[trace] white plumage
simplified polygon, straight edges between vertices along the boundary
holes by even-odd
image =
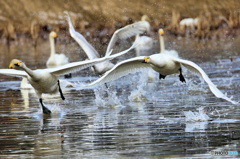
[[[110,60],[114,58],[122,55],[126,53],[135,47],[135,43],[130,48],[126,50],[116,54],[109,56],[111,52],[106,56],[103,58],[101,58],[85,61],[71,63],[57,67],[53,68],[42,69],[32,70],[25,65],[22,61],[16,59],[12,60],[9,66],[9,68],[14,68],[12,69],[0,69],[0,73],[3,74],[20,77],[27,78],[32,87],[34,88],[42,107],[43,113],[48,114],[52,113],[51,112],[51,111],[43,105],[42,99],[42,95],[43,93],[50,94],[54,94],[59,92],[63,100],[65,99],[62,93],[61,88],[60,82],[57,77],[59,75],[73,72],[78,71],[91,66],[97,63],[102,62],[106,60]],[[14,69],[19,69],[17,70]],[[26,82],[25,85],[26,87]]]
[[[135,35],[138,34],[145,32],[149,27],[147,22],[139,22],[132,24],[118,30],[114,33],[110,41],[106,51],[105,56],[109,53],[115,44],[118,39],[125,39]],[[71,20],[67,12],[65,12],[68,18],[69,30],[70,34],[82,48],[85,52],[90,60],[93,59],[100,58],[100,56],[98,52],[92,47],[80,33],[76,32],[71,22]],[[108,61],[104,61],[104,62],[96,64],[93,67],[95,72],[100,75],[111,69],[114,65],[110,62]]]
[[[234,101],[233,101],[221,92],[211,81],[204,71],[196,64],[190,61],[181,59],[178,57],[178,53],[176,51],[172,51],[164,52],[164,46],[161,51],[161,53],[155,54],[148,56],[141,56],[129,59],[121,62],[115,65],[112,69],[108,71],[101,77],[95,81],[89,84],[84,86],[84,88],[91,87],[96,85],[105,83],[110,81],[115,80],[130,73],[134,73],[135,72],[140,71],[145,68],[151,68],[157,72],[162,76],[164,76],[163,78],[168,75],[174,74],[180,72],[180,73],[179,77],[182,82],[185,82],[184,78],[181,73],[181,64],[182,65],[191,71],[198,74],[201,78],[202,77],[209,87],[212,92],[216,97],[224,99],[234,104],[238,103]],[[164,30],[160,30],[159,32],[161,36],[161,31],[163,35],[163,31]]]
[[[52,31],[49,35],[49,38],[51,51],[49,59],[48,59],[46,64],[48,68],[51,68],[64,65],[68,63],[69,63],[68,58],[64,55],[66,54],[57,54],[55,53],[55,49],[54,38],[58,37],[57,36],[57,34],[56,33]]]

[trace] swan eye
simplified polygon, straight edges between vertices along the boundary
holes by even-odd
[[[14,65],[19,67],[20,66],[20,62],[18,62],[15,64]]]

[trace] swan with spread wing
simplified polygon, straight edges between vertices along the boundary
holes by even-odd
[[[161,37],[160,40],[161,45],[163,45],[160,53],[155,54],[148,56],[142,56],[136,57],[126,60],[123,61],[115,65],[112,69],[108,71],[101,77],[95,81],[89,84],[84,86],[83,88],[93,87],[93,86],[109,82],[110,81],[115,80],[130,73],[132,73],[140,71],[145,68],[151,68],[155,71],[159,73],[159,79],[163,78],[164,80],[167,75],[169,75],[179,73],[179,78],[181,82],[185,82],[185,80],[182,74],[182,71],[181,66],[185,67],[191,71],[197,74],[204,79],[204,80],[208,85],[211,91],[217,98],[221,98],[226,100],[234,104],[237,104],[237,102],[233,101],[221,92],[212,82],[204,71],[198,65],[191,61],[182,59],[178,57],[178,53],[175,51],[167,51],[167,52],[164,50],[163,37],[164,32],[160,28],[159,33]]]
[[[78,71],[91,66],[100,62],[102,62],[106,60],[110,60],[114,58],[122,55],[126,53],[135,47],[135,42],[130,48],[126,50],[116,54],[109,56],[111,52],[105,56],[106,57],[91,60],[76,62],[71,63],[60,66],[59,67],[43,69],[32,70],[25,65],[25,63],[20,60],[16,59],[13,59],[10,63],[9,68],[11,69],[0,69],[0,74],[4,74],[7,75],[20,77],[27,78],[32,87],[34,88],[37,95],[39,99],[40,105],[41,103],[43,113],[46,114],[50,114],[51,112],[49,109],[44,106],[42,99],[42,95],[43,93],[50,94],[55,94],[59,92],[63,100],[65,99],[61,89],[60,81],[59,81],[57,76],[60,75],[64,74]]]
[[[115,31],[108,45],[105,55],[106,56],[114,46],[117,40],[120,39],[126,39],[130,37],[134,36],[138,34],[144,33],[145,31],[149,30],[149,23],[145,21],[141,21],[143,22],[139,22],[132,24],[128,25],[122,28]],[[100,58],[100,56],[99,54],[92,45],[87,42],[86,40],[80,33],[76,32],[73,26],[70,18],[67,11],[65,13],[67,16],[69,27],[69,31],[71,36],[81,47],[87,55],[90,60]],[[100,75],[104,74],[107,71],[111,69],[114,65],[114,64],[109,61],[104,61],[104,62],[96,64],[93,66],[94,72],[95,72]]]

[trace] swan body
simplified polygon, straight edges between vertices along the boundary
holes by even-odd
[[[106,51],[105,56],[108,54],[115,44],[118,39],[125,39],[129,37],[133,36],[137,34],[142,33],[147,30],[148,30],[149,26],[150,25],[146,22],[139,22],[124,27],[116,31],[115,32],[112,37],[110,41]],[[98,52],[96,51],[94,47],[92,47],[80,33],[76,32],[73,26],[70,18],[67,12],[65,12],[67,16],[69,27],[69,31],[71,36],[81,47],[85,52],[90,60],[100,58],[100,56]],[[104,62],[96,64],[93,67],[94,72],[95,72],[100,75],[101,75],[112,68],[115,65],[108,61],[104,61]]]
[[[191,26],[189,27],[197,26],[198,20],[198,18],[193,18],[195,19],[191,18],[184,18],[186,19],[182,19],[179,24],[181,25],[179,26]]]
[[[27,78],[29,82],[34,89],[39,99],[44,114],[49,114],[52,112],[47,108],[45,107],[42,101],[42,95],[43,93],[50,94],[55,94],[59,92],[63,100],[65,99],[62,92],[60,82],[57,77],[59,75],[78,71],[91,66],[97,63],[102,62],[106,60],[110,60],[114,58],[122,55],[126,53],[135,47],[135,43],[130,48],[126,50],[116,54],[109,56],[111,52],[106,56],[104,58],[100,58],[92,60],[83,61],[70,63],[68,64],[53,68],[42,69],[32,70],[25,65],[22,61],[15,59],[13,59],[10,63],[9,68],[11,69],[0,69],[0,73],[3,74],[7,75],[20,77]]]
[[[177,73],[182,65],[191,71],[198,74],[199,75],[203,78],[208,85],[213,94],[217,97],[220,98],[224,99],[234,104],[238,103],[234,101],[233,101],[221,92],[211,81],[204,71],[196,64],[190,61],[181,59],[173,54],[168,54],[164,53],[162,54],[154,54],[146,57],[142,56],[137,57],[126,60],[121,62],[117,64],[110,70],[97,80],[85,86],[84,88],[91,87],[98,84],[102,84],[119,78],[133,72],[141,71],[144,68],[151,68],[162,75],[169,75]]]
[[[51,53],[49,59],[48,59],[46,64],[48,68],[51,68],[67,64],[68,62],[69,64],[68,58],[64,55],[66,54],[56,54],[55,51],[54,38],[58,37],[57,36],[57,34],[56,33],[52,31],[49,35],[49,39],[50,43]]]

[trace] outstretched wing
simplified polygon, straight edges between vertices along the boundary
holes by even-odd
[[[139,21],[141,22],[137,22],[126,26],[122,28],[117,30],[118,31],[115,31],[111,39],[107,48],[106,54],[112,49],[118,39],[122,39],[121,40],[129,38],[133,36],[136,36],[137,34],[141,34],[145,32],[145,31],[149,32],[150,26],[148,22],[146,21]]]
[[[12,69],[0,69],[0,74],[3,74],[16,77],[27,77],[27,73],[24,71]]]
[[[233,101],[221,92],[212,82],[204,71],[196,64],[190,61],[177,58],[174,58],[173,60],[180,63],[185,67],[191,71],[201,76],[205,81],[208,85],[213,94],[217,97],[220,98],[224,99],[234,104],[237,104],[237,102]]]
[[[112,69],[108,71],[101,77],[95,81],[89,84],[84,86],[84,88],[90,87],[94,86],[98,84],[103,84],[110,81],[115,80],[126,75],[130,73],[134,73],[135,72],[140,71],[144,68],[147,68],[152,67],[148,64],[144,63],[141,62],[144,60],[144,56],[140,56],[138,57],[133,58],[126,60],[125,60],[115,65]]]
[[[87,55],[90,60],[93,59],[98,58],[100,57],[98,53],[86,40],[80,33],[76,32],[71,22],[71,20],[67,12],[64,13],[66,14],[68,19],[69,29],[70,34],[74,40],[78,43]]]
[[[86,68],[101,62],[108,60],[110,60],[117,57],[122,55],[126,53],[132,49],[136,47],[135,42],[130,48],[126,50],[116,54],[109,56],[109,55],[111,52],[104,57],[103,58],[99,58],[91,60],[75,62],[63,65],[58,67],[52,68],[48,68],[47,71],[55,75],[67,74],[68,73],[79,71]]]

